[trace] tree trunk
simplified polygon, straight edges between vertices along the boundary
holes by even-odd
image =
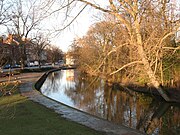
[[[20,58],[21,62],[21,69],[24,69],[25,66],[23,57],[21,55],[21,60]]]
[[[142,39],[140,32],[140,29],[138,21],[136,21],[135,24],[136,36],[137,42],[138,52],[141,59],[143,63],[145,72],[146,72],[150,80],[153,85],[157,90],[159,93],[164,99],[164,100],[169,101],[170,101],[170,99],[162,88],[155,75],[156,74],[154,74],[149,62],[148,61],[147,57],[143,48]]]
[[[38,57],[38,63],[40,69],[41,67],[41,60],[39,55]]]
[[[159,93],[164,99],[164,100],[169,101],[170,101],[169,97],[167,95],[160,85],[160,84],[154,74],[147,59],[144,51],[142,46],[139,45],[138,48],[138,52],[142,60],[144,66],[144,70],[145,70],[150,80],[153,85],[157,90]]]

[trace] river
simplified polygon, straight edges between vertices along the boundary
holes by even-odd
[[[99,78],[95,77],[89,77],[73,69],[69,70],[63,70],[56,72],[51,73],[47,78],[41,88],[42,94],[50,98],[67,105],[80,110],[88,113],[102,118],[117,124],[122,124],[128,127],[133,128],[148,134],[159,135],[168,135],[170,134],[175,135],[179,135],[180,131],[180,105],[163,102],[154,97],[131,91],[127,91],[119,89],[115,89],[107,85],[106,82]]]

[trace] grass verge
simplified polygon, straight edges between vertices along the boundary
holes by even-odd
[[[3,97],[0,98],[0,131],[1,135],[13,135],[11,134],[20,135],[102,135],[102,133],[98,132],[86,127],[61,117],[57,114],[51,110],[44,107],[27,99],[24,97],[20,96],[20,93],[15,95]]]

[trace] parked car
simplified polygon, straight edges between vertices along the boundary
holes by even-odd
[[[20,68],[22,66],[18,64],[15,64],[11,67],[14,68]]]
[[[9,64],[7,64],[3,66],[3,69],[7,69],[11,68],[11,65]]]

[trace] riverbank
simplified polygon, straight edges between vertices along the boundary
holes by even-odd
[[[153,87],[143,86],[132,85],[130,86],[125,86],[128,88],[132,90],[133,91],[134,91],[150,95],[157,96],[155,97],[159,98],[159,100],[163,100],[164,101],[162,97],[160,95],[158,91]],[[180,89],[176,88],[163,87],[163,89],[167,94],[171,100],[172,103],[180,103]]]
[[[152,86],[145,86],[132,84],[128,85],[119,83],[111,83],[109,87],[113,87],[111,88],[115,90],[120,90],[125,91],[129,93],[137,92],[140,93],[144,93],[144,94],[152,96],[156,98],[157,100],[166,102],[161,96],[157,90]],[[163,87],[163,89],[167,94],[171,100],[169,103],[180,103],[180,90],[179,88],[171,87]]]
[[[49,99],[40,94],[38,91],[33,90],[34,88],[32,87],[37,80],[43,73],[44,72],[41,73],[25,73],[15,76],[13,76],[15,77],[10,79],[14,80],[15,79],[20,81],[21,83],[20,87],[19,85],[19,90],[21,91],[23,96],[27,97],[32,101],[42,105],[47,107],[45,108],[49,108],[51,112],[55,112],[60,115],[57,116],[59,116],[67,121],[73,121],[81,125],[84,125],[86,128],[89,127],[88,130],[92,130],[94,132],[91,134],[102,134],[103,131],[103,134],[114,135],[122,135],[126,134],[130,135],[143,134],[133,129],[128,128],[124,126],[118,125],[113,124],[105,120],[100,119],[87,114],[82,112],[66,106],[55,101]],[[81,132],[76,134],[87,134]],[[77,128],[73,130],[79,130],[81,131],[82,130]],[[69,128],[65,128],[64,130],[69,130]],[[0,80],[1,82],[4,81],[2,78]],[[7,80],[8,80],[8,78],[4,79]],[[44,118],[39,118],[42,119]],[[32,122],[31,125],[33,124]]]
[[[107,80],[107,78],[101,75],[98,75],[86,72],[82,72],[86,75],[84,76],[91,76],[103,79],[104,80],[105,80],[107,86],[110,87],[115,90],[121,90],[125,91],[129,93],[137,92],[146,94],[151,96],[155,96],[156,98],[157,99],[161,101],[166,102],[159,93],[156,88],[151,85],[144,84],[143,86],[142,84],[135,82],[137,83],[129,82],[122,83],[118,82],[114,82],[111,80]],[[177,80],[176,85],[172,86],[162,86],[162,88],[168,96],[170,99],[171,100],[167,103],[180,103],[180,82],[178,81]]]

